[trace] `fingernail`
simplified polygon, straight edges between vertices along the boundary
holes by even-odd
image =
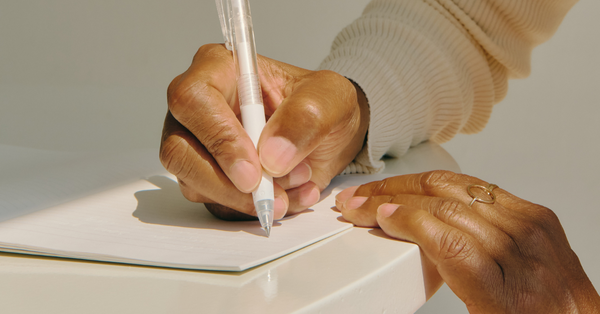
[[[253,191],[257,186],[261,177],[258,172],[256,168],[249,162],[245,160],[239,160],[233,164],[230,168],[230,177],[232,181],[240,191],[247,193]]]
[[[275,198],[274,203],[274,219],[276,220],[280,219],[284,217],[287,211],[287,207],[288,207],[283,197],[279,196]]]
[[[391,216],[399,207],[399,205],[397,204],[385,203],[387,204],[383,204],[378,207],[378,212],[382,217],[387,218]]]
[[[336,195],[336,201],[342,204],[344,204],[349,198],[353,196],[355,192],[359,187],[360,186],[352,186],[354,187],[350,187],[343,190]]]
[[[307,163],[303,162],[298,165],[288,174],[289,178],[289,182],[290,188],[297,187],[311,180],[312,173],[312,169]]]
[[[320,199],[320,192],[317,188],[313,188],[307,191],[303,191],[300,196],[300,202],[299,200],[300,205],[304,207],[308,207],[313,205],[317,203]]]
[[[345,204],[345,208],[349,210],[357,209],[367,201],[368,197],[365,197],[360,196],[356,197],[353,197],[348,200]]]
[[[297,148],[288,140],[282,137],[271,137],[265,141],[265,142],[260,148],[260,158],[262,166],[270,173],[278,176],[284,175],[297,152]]]

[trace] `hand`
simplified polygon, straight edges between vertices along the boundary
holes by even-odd
[[[426,284],[428,297],[437,290],[444,280],[459,298],[464,301],[470,313],[600,313],[600,298],[584,271],[577,256],[570,247],[559,220],[551,210],[516,197],[500,188],[492,189],[497,198],[494,204],[475,202],[469,207],[472,198],[467,194],[467,187],[473,183],[487,187],[488,183],[470,176],[441,171],[393,177],[385,180],[347,189],[339,193],[336,198],[336,205],[346,219],[358,226],[379,227],[389,236],[418,244],[425,258],[424,263],[426,277],[430,274]],[[483,199],[491,199],[483,190],[475,188],[471,191]]]
[[[219,209],[209,206],[218,217],[233,219],[256,214],[250,192],[256,189],[260,181],[262,168],[275,178],[275,219],[301,211],[318,202],[321,192],[329,183],[331,179],[345,168],[362,148],[368,124],[368,107],[365,99],[347,79],[330,71],[309,71],[260,56],[258,62],[266,114],[268,120],[258,143],[258,152],[242,127],[236,87],[236,74],[231,52],[222,45],[213,44],[200,47],[189,69],[171,82],[167,94],[169,109],[165,120],[159,157],[166,169],[177,177],[184,196],[191,201],[222,204]]]

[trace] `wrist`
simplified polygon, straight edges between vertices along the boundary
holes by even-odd
[[[363,89],[354,81],[350,78],[346,77],[353,85],[356,91],[357,102],[360,112],[360,117],[359,128],[357,133],[357,137],[356,142],[360,141],[361,145],[359,150],[358,150],[353,158],[364,148],[367,142],[369,125],[370,123],[370,109],[368,99]]]

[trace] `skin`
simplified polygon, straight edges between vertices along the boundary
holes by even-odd
[[[258,187],[263,169],[275,178],[275,219],[299,212],[318,202],[322,190],[326,188],[332,178],[343,170],[362,148],[368,127],[369,115],[368,104],[361,90],[344,77],[330,71],[311,71],[259,56],[258,62],[267,122],[256,149],[241,125],[239,104],[236,89],[236,73],[231,52],[218,43],[200,47],[187,71],[175,78],[168,88],[167,97],[169,110],[166,116],[161,140],[160,159],[165,168],[177,177],[183,195],[191,201],[212,204],[206,207],[216,216],[229,220],[247,219],[256,215],[250,193]]]
[[[379,227],[388,235],[397,239],[417,243],[421,249],[428,298],[445,282],[466,305],[470,313],[600,313],[600,297],[585,273],[576,254],[572,250],[557,216],[548,208],[521,199],[500,188],[492,190],[497,198],[494,204],[475,203],[469,207],[472,198],[467,193],[467,186],[477,184],[487,187],[488,183],[477,178],[445,171],[436,171],[425,173],[399,176],[346,189],[336,196],[336,205],[345,219],[358,226]],[[486,200],[491,198],[480,189],[472,189],[476,196]]]

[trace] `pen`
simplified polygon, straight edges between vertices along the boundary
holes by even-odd
[[[237,74],[237,87],[243,126],[256,148],[261,133],[266,122],[261,89],[258,73],[257,58],[249,4],[248,0],[216,0],[221,26],[227,49],[232,50]],[[252,193],[254,204],[261,226],[269,237],[273,222],[274,208],[274,199],[273,178],[263,171],[261,181],[257,190]]]

